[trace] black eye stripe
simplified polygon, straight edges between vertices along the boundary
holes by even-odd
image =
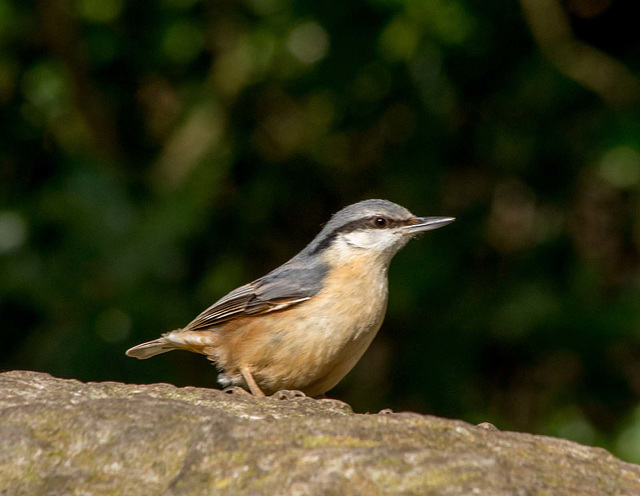
[[[407,225],[408,220],[393,219],[382,215],[376,215],[351,221],[335,229],[334,232],[336,234],[353,232],[354,231],[373,227],[380,228],[395,228],[403,225]],[[379,219],[384,219],[384,226],[380,225],[377,221]]]
[[[348,222],[330,232],[315,246],[311,252],[312,255],[319,252],[329,247],[335,238],[340,234],[345,234],[359,230],[375,228],[381,230],[394,228],[411,224],[411,219],[395,219],[382,215],[373,215]],[[376,219],[383,218],[387,221],[385,226],[380,226],[376,224]]]

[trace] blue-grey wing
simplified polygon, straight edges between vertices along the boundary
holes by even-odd
[[[326,268],[320,265],[312,267],[305,266],[294,259],[263,277],[232,291],[205,310],[188,325],[184,330],[205,330],[238,317],[250,315],[257,315],[284,309],[310,299],[322,288],[322,283],[326,273]]]

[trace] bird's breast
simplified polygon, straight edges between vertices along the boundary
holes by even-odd
[[[325,339],[341,341],[350,341],[357,340],[373,330],[374,334],[381,325],[386,310],[388,294],[387,272],[386,267],[372,267],[366,257],[352,258],[352,262],[329,269],[321,290],[309,303],[305,313],[311,319],[319,318],[324,321],[322,326],[313,329],[324,335]],[[328,336],[322,332],[321,327],[333,330],[333,336]]]

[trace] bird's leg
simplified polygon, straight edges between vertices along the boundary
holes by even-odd
[[[251,392],[255,396],[264,397],[265,395],[264,393],[257,384],[254,379],[250,371],[247,367],[240,367],[240,371]]]
[[[257,384],[248,367],[240,367],[240,371],[251,392],[255,396],[262,397],[266,396]],[[273,397],[282,400],[289,400],[301,397],[306,397],[305,392],[294,390],[281,390],[274,393]]]

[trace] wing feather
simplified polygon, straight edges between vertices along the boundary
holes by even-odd
[[[295,259],[259,279],[232,291],[205,310],[192,321],[185,329],[189,331],[206,330],[238,317],[250,315],[254,316],[284,309],[308,300],[320,290],[326,271],[324,267],[301,267],[296,264]]]

